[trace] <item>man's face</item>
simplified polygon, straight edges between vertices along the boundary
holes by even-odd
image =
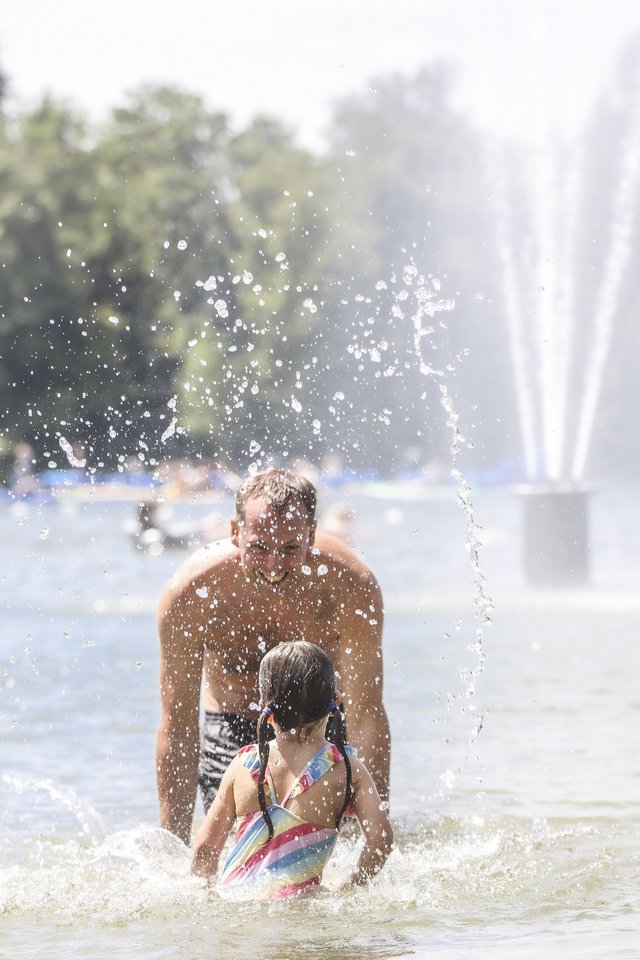
[[[304,505],[295,499],[281,512],[276,512],[262,499],[250,499],[246,504],[244,521],[231,520],[231,541],[240,551],[240,560],[245,574],[274,592],[284,591],[291,582],[295,580],[307,558],[308,552],[314,541],[315,525],[311,525]]]

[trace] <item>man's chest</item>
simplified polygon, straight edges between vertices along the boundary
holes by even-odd
[[[340,635],[339,619],[332,605],[321,600],[316,603],[296,604],[245,604],[231,611],[219,611],[215,617],[210,619],[205,632],[205,643],[210,663],[226,669],[241,672],[253,672],[257,670],[264,654],[279,643],[302,640],[317,644],[331,656],[336,651]]]

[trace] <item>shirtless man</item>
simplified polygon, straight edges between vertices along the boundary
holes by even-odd
[[[241,746],[255,741],[258,666],[264,653],[279,642],[302,638],[322,646],[333,660],[341,691],[350,741],[374,777],[381,796],[388,798],[390,746],[389,726],[382,700],[383,674],[381,641],[383,616],[382,596],[374,575],[345,543],[327,534],[316,534],[314,486],[304,478],[280,469],[258,473],[243,482],[236,494],[236,516],[231,521],[231,538],[204,546],[179,567],[161,595],[158,619],[161,650],[160,670],[162,711],[157,740],[157,772],[161,825],[189,844],[197,785],[201,786],[206,810],[213,800],[224,769]],[[205,713],[202,743],[200,737],[201,693]]]

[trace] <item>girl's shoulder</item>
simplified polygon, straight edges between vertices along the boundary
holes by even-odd
[[[259,749],[257,744],[251,744],[240,748],[235,758],[236,763],[248,769],[251,774],[257,777],[261,763],[259,753]]]

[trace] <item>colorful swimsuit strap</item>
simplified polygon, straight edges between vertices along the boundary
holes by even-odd
[[[300,795],[323,776],[337,763],[341,762],[344,758],[335,744],[327,743],[318,750],[314,756],[310,759],[292,785],[281,802],[281,806],[285,807],[289,800]],[[351,749],[347,746],[347,753],[352,753]]]
[[[237,756],[239,756],[244,766],[248,769],[257,784],[261,763],[257,744],[252,744],[244,747],[239,750]],[[275,788],[269,767],[267,767],[266,774],[266,791],[270,796],[269,800],[273,803],[277,802]]]
[[[307,763],[292,785],[279,805],[284,807],[289,800],[301,794],[330,770],[337,763],[341,762],[343,758],[337,746],[331,743],[325,743]],[[260,764],[259,752],[256,743],[240,749],[238,755],[256,782],[259,776]],[[267,766],[266,777],[266,785],[273,803],[277,803],[277,797],[270,769]],[[349,756],[357,755],[357,751],[347,744],[346,751]]]

